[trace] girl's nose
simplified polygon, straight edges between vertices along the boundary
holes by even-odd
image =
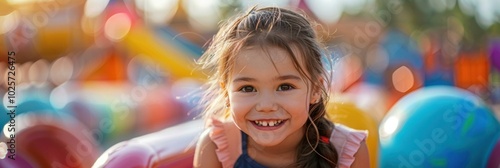
[[[271,112],[276,111],[278,110],[278,106],[276,102],[276,99],[273,94],[263,94],[259,100],[259,101],[256,105],[256,110],[260,112]]]

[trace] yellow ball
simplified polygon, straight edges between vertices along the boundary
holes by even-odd
[[[0,0],[0,16],[3,16],[9,14],[15,10],[15,8],[9,3],[5,0]]]
[[[370,156],[370,163],[371,167],[377,167],[378,153],[378,125],[376,121],[367,113],[363,111],[351,103],[345,102],[330,102],[327,106],[327,116],[332,122],[342,124],[354,129],[361,130],[368,130],[368,136],[366,141]]]

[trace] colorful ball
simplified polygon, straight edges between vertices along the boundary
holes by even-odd
[[[479,98],[471,93],[464,90],[449,86],[435,86],[418,90],[404,97],[395,104],[390,110],[381,123],[379,128],[380,138],[380,167],[485,167],[488,159],[488,153],[496,142],[500,133],[500,125],[494,116],[490,108]]]
[[[378,126],[376,121],[367,113],[357,107],[354,104],[345,102],[330,102],[327,108],[327,117],[335,123],[339,123],[345,125],[354,129],[363,130],[368,130],[368,136],[366,140],[367,145],[369,152],[370,158],[375,158],[371,160],[371,167],[376,167],[377,163],[378,153]]]

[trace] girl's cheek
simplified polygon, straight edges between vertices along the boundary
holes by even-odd
[[[280,102],[281,106],[287,110],[292,110],[292,109],[300,111],[307,111],[308,106],[310,101],[309,100],[306,93],[301,93],[299,94],[295,94],[284,96],[282,96],[278,97],[278,102]]]
[[[230,106],[234,113],[235,112],[240,112],[245,111],[249,108],[251,107],[252,101],[251,99],[243,97],[233,97],[230,102]]]

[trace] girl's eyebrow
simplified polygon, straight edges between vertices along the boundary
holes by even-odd
[[[302,80],[301,78],[295,75],[285,75],[277,77],[276,76],[275,80],[300,80],[298,81]],[[234,83],[239,82],[253,82],[258,81],[254,78],[246,77],[239,77],[235,78],[232,82]]]
[[[284,76],[280,76],[275,79],[278,80],[290,80],[288,79],[295,80],[300,80],[298,81],[302,80],[301,78],[295,75],[282,75]]]
[[[249,82],[256,81],[256,79],[248,77],[237,77],[239,78],[235,78],[233,81],[233,83],[240,82]]]

